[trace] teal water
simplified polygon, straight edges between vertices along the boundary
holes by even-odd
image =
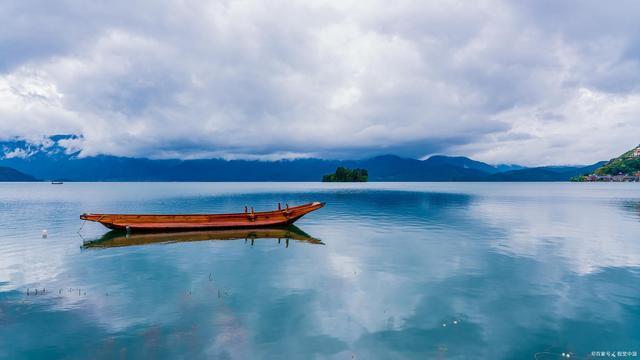
[[[640,352],[640,188],[635,184],[501,183],[373,183],[363,184],[269,183],[67,183],[63,185],[0,183],[0,358],[19,359],[56,358],[373,359],[485,358],[490,359],[561,359],[563,352],[580,359],[592,356],[594,351]],[[239,212],[247,205],[266,211],[285,201],[291,204],[323,200],[328,206],[299,220],[298,228],[324,244],[281,239],[182,241],[113,248],[82,248],[83,242],[99,239],[108,231],[94,223],[83,224],[77,217],[84,212]]]

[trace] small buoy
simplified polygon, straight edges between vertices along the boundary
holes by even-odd
[[[458,322],[459,321],[455,320],[454,319],[453,324],[458,324]]]
[[[47,230],[46,229],[42,231],[42,238],[47,238],[48,234]]]
[[[445,327],[447,326],[446,323],[443,323],[442,326]]]

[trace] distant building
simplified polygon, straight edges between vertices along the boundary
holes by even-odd
[[[634,154],[634,157],[640,157],[640,146],[638,147],[634,150],[633,156]]]

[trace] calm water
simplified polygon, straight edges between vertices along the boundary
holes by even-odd
[[[129,183],[5,184],[0,184],[0,358],[112,358],[339,359],[466,358],[559,359],[564,351],[576,358],[590,357],[593,351],[640,351],[640,187],[636,184],[595,184],[539,183],[535,184],[425,183],[397,184]],[[293,204],[324,200],[328,206],[296,223],[301,230],[324,244],[282,239],[183,241],[113,248],[82,248],[83,241],[97,240],[108,231],[94,223],[82,224],[77,215],[84,212],[236,212],[248,205],[262,210],[274,208],[279,201]]]

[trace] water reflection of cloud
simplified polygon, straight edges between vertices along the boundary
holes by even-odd
[[[577,201],[539,202],[531,199],[527,201],[494,201],[488,200],[474,203],[470,208],[471,215],[502,234],[491,240],[492,245],[497,251],[512,255],[530,257],[545,263],[559,261],[569,265],[571,270],[580,274],[587,274],[609,267],[633,267],[640,266],[640,246],[635,235],[640,232],[640,222],[631,220],[612,203],[601,201]]]
[[[214,321],[212,325],[216,330],[216,334],[213,342],[205,351],[208,357],[232,359],[248,359],[248,353],[250,332],[233,313],[228,307],[223,306],[221,310],[214,315]]]
[[[37,248],[39,252],[58,251],[61,257],[48,265],[56,267],[50,275],[34,271],[30,275],[43,282],[85,287],[87,297],[43,297],[31,308],[14,317],[4,332],[30,331],[28,323],[53,320],[47,329],[61,333],[39,343],[45,346],[70,338],[81,340],[71,356],[96,348],[105,356],[118,356],[121,348],[129,348],[127,356],[144,355],[153,348],[169,356],[236,358],[278,357],[359,358],[472,357],[523,358],[542,348],[562,348],[572,346],[582,349],[614,344],[628,347],[640,329],[627,320],[639,305],[637,275],[626,266],[636,266],[637,248],[631,242],[639,222],[615,204],[600,199],[554,202],[526,197],[486,196],[374,191],[351,194],[314,192],[313,196],[331,205],[301,222],[301,228],[323,240],[327,246],[313,246],[292,242],[288,248],[270,241],[256,241],[254,246],[228,242],[183,243],[79,252],[79,242],[62,241]],[[265,207],[285,195],[276,192],[255,195],[256,203]],[[229,209],[247,201],[247,197],[225,198],[215,206]],[[205,197],[189,199],[188,205],[203,210],[210,200]],[[155,211],[181,203],[182,199],[153,204]],[[286,195],[293,202],[307,200],[308,193]],[[583,344],[581,337],[592,338],[592,344]]]

